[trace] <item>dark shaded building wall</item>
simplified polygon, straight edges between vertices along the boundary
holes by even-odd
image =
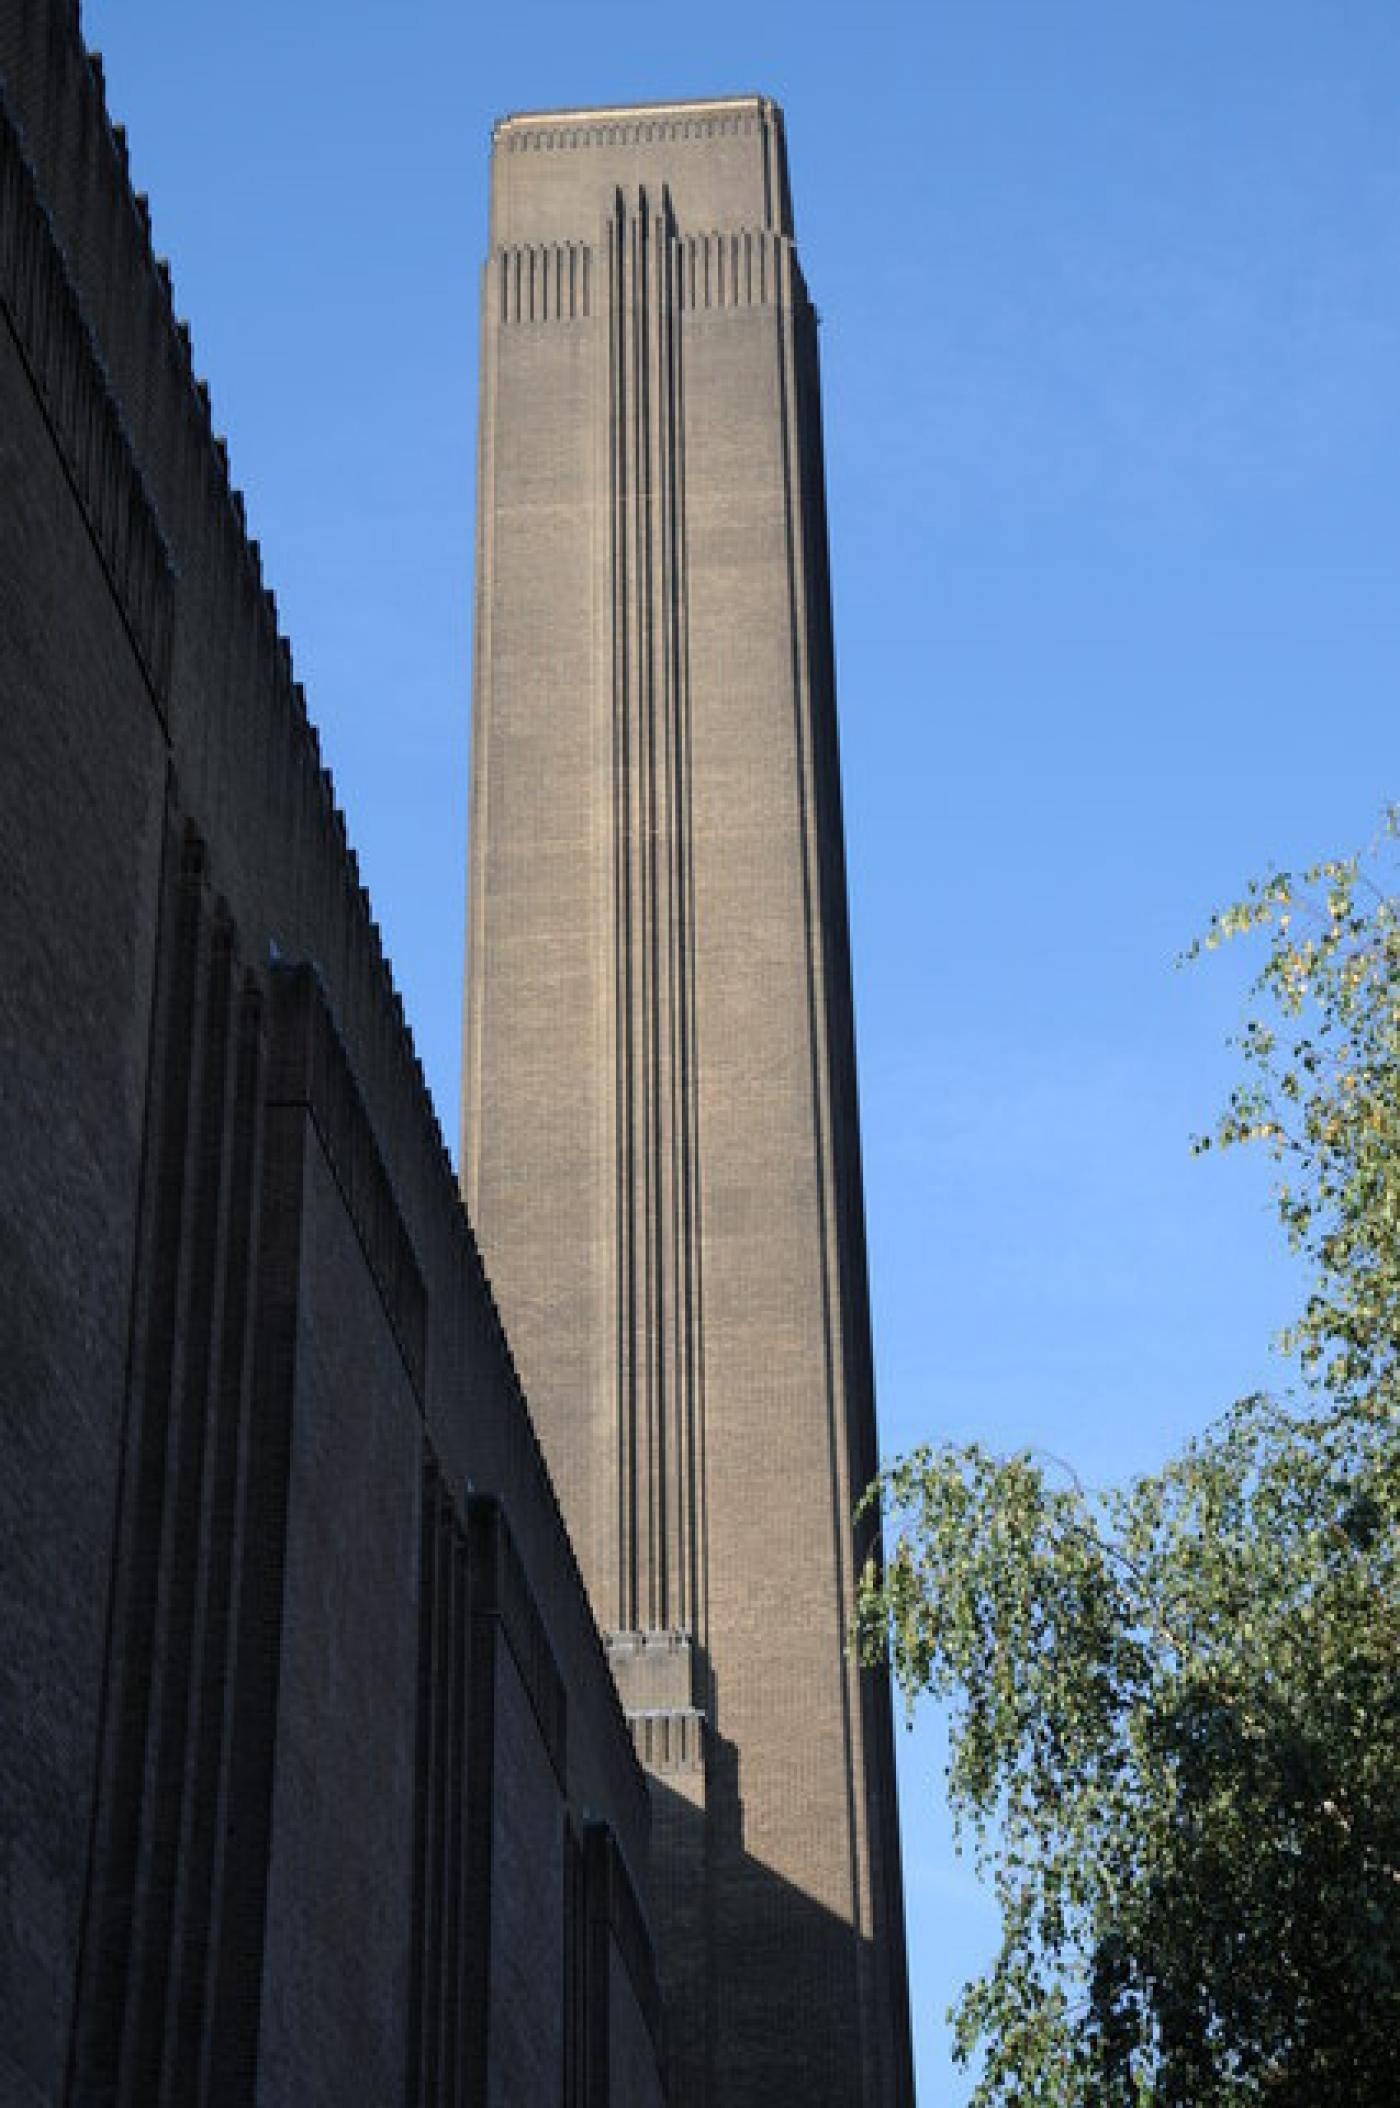
[[[0,326],[0,705],[3,709],[0,1072],[0,1401],[5,1449],[0,1478],[0,1694],[5,1722],[0,1768],[0,1920],[7,2023],[0,2035],[0,2095],[25,2103],[55,2099],[71,2000],[105,1653],[105,1602],[121,1463],[127,1347],[163,827],[164,743],[159,718],[11,329]],[[9,236],[10,168],[5,166],[4,227]]]
[[[649,1823],[646,1792],[330,785],[140,200],[69,0],[0,0],[0,1619],[0,2097],[7,2102],[658,2102],[659,2012],[644,1909]]]

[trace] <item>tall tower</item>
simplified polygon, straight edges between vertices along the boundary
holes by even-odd
[[[815,318],[796,257],[781,113],[770,100],[744,99],[512,116],[493,135],[490,252],[483,277],[475,682],[462,1161],[466,1196],[653,1791],[661,1881],[654,1908],[669,2005],[675,2103],[888,2104],[911,2098],[898,1843],[887,1686],[846,1654],[856,1556],[851,1511],[876,1462],[834,695]]]

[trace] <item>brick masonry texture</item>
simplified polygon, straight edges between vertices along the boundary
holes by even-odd
[[[510,119],[497,130],[486,313],[465,1170],[521,1365],[517,1372],[212,410],[72,0],[0,0],[0,1753],[0,2099],[28,2103],[561,2102],[566,2108],[908,2099],[908,2049],[887,1692],[843,1660],[853,1497],[874,1459],[822,498],[815,328],[795,254],[780,114],[760,99]]]
[[[16,2104],[556,2100],[596,2107],[662,2100],[646,1786],[316,740],[174,298],[70,0],[0,0],[0,1021],[0,2012],[0,2098]],[[617,1972],[588,1939],[594,1834],[627,1941],[632,2020],[611,2025]]]
[[[887,1684],[849,1662],[845,1643],[858,1559],[851,1511],[876,1462],[827,565],[816,326],[796,252],[781,113],[762,97],[516,116],[496,126],[483,313],[468,955],[463,1070],[463,1185],[654,1794],[658,1869],[655,1893],[676,2103],[894,2103],[911,2097],[901,1889]]]

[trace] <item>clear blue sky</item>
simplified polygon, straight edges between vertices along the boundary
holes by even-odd
[[[1268,1337],[1290,1304],[1260,1176],[1187,1154],[1222,1094],[1242,981],[1230,962],[1180,975],[1172,960],[1211,910],[1261,867],[1360,842],[1397,782],[1393,745],[1400,658],[1400,10],[1389,0],[957,0],[712,4],[322,0],[85,0],[87,35],[107,56],[110,84],[267,562],[449,1136],[455,1136],[467,751],[476,302],[490,120],[510,108],[760,89],[786,106],[801,253],[823,319],[828,455],[863,1110],[883,1447],[961,1435],[1058,1451],[1095,1479],[1146,1466],[1235,1395],[1269,1377]],[[945,1832],[938,1733],[928,1722],[901,1749],[913,1995],[924,2108],[965,2101],[941,2016],[959,1981],[986,1956],[993,1924]]]

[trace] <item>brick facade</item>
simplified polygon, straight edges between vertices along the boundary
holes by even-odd
[[[781,112],[764,98],[515,116],[496,126],[483,309],[469,927],[463,1075],[463,1184],[654,1795],[657,1915],[676,2107],[817,2102],[880,2108],[911,2098],[902,1905],[887,1683],[850,1661],[847,1630],[860,1557],[851,1512],[876,1463],[825,522],[816,322],[796,251]]]
[[[585,2108],[659,2103],[661,2030],[647,1909],[650,1815],[642,1776],[334,797],[191,353],[70,0],[0,0],[0,944],[0,1798],[0,2095],[8,2104],[564,2101]]]

